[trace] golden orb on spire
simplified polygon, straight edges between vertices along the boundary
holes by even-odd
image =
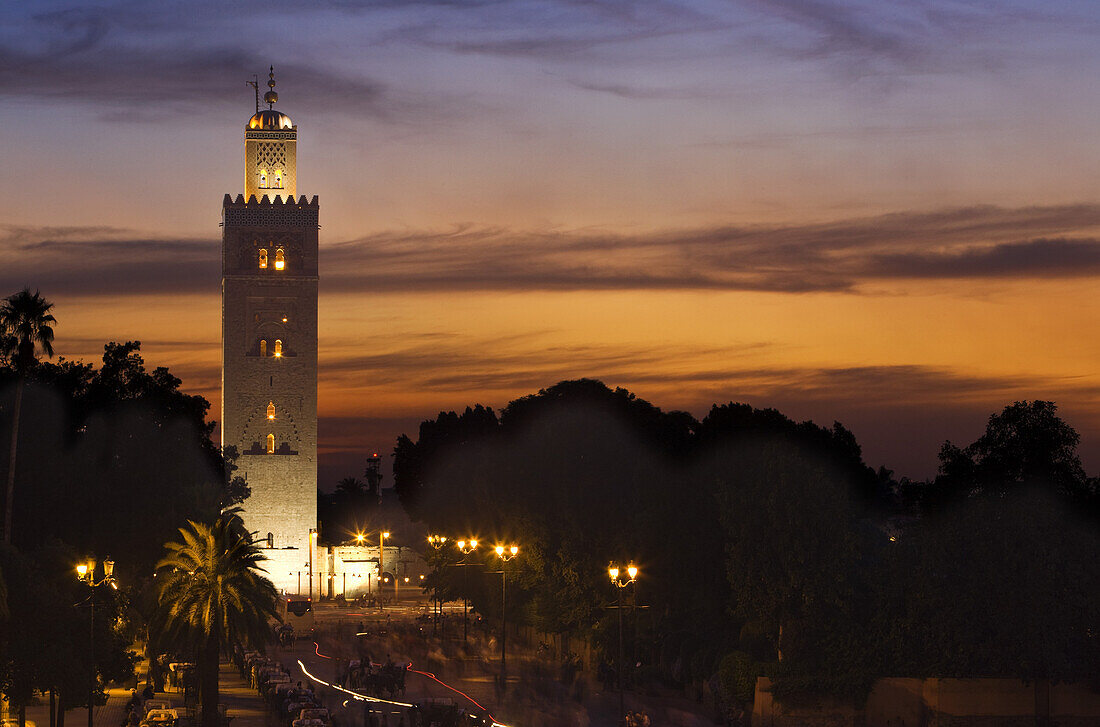
[[[273,90],[276,84],[274,77],[273,66],[271,66],[269,72],[269,80],[267,84],[270,90],[264,94],[264,101],[269,104],[269,110],[278,100],[278,94]]]
[[[267,84],[270,90],[264,94],[264,101],[270,105],[268,109],[258,111],[249,121],[248,128],[252,130],[266,130],[293,129],[293,123],[289,116],[273,109],[273,105],[278,101],[278,94],[274,91],[275,83],[273,65],[269,70],[269,79]]]

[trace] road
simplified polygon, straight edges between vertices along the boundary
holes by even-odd
[[[369,657],[372,662],[412,663],[406,675],[406,693],[392,701],[408,704],[445,698],[473,714],[487,714],[493,721],[514,727],[615,727],[619,722],[619,693],[601,692],[597,681],[583,676],[565,681],[558,678],[562,663],[530,652],[508,651],[509,687],[503,695],[498,690],[499,661],[496,643],[484,630],[471,628],[468,646],[462,648],[462,608],[448,609],[446,655],[438,638],[432,638],[433,623],[416,619],[430,612],[428,604],[410,600],[381,612],[320,606],[317,610],[318,639],[300,639],[290,648],[277,651],[278,659],[295,674],[323,685],[320,693],[342,727],[363,727],[364,707],[350,694],[331,686],[349,660]],[[679,725],[683,727],[714,724],[702,705],[671,692],[661,696],[626,692],[626,710],[645,709],[654,719],[653,724]],[[390,718],[389,727],[403,727],[399,705],[373,704]]]
[[[490,712],[495,695],[495,681],[493,675],[477,673],[446,682],[416,662],[416,656],[406,645],[418,645],[415,634],[407,633],[417,629],[417,617],[427,614],[430,607],[424,602],[409,601],[387,606],[383,612],[319,607],[315,611],[318,639],[299,639],[290,647],[277,650],[277,657],[286,666],[296,665],[298,675],[323,687],[321,691],[328,707],[336,714],[345,713],[348,723],[362,724],[362,706],[349,690],[341,690],[337,684],[340,670],[349,659],[368,654],[375,664],[390,658],[394,663],[411,665],[406,674],[406,692],[391,701],[405,704],[422,703],[431,700],[448,700],[476,715],[487,715],[495,722],[497,717]],[[378,702],[371,707],[395,715],[401,715],[401,707]],[[461,606],[455,619],[455,608],[445,609],[451,622],[450,629],[461,624]],[[431,631],[431,624],[423,624],[425,631]]]

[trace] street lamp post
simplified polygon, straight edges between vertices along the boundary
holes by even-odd
[[[506,688],[506,563],[518,554],[519,548],[514,545],[506,547],[498,544],[495,548],[496,555],[501,559],[502,565],[502,617],[501,640],[501,667],[500,682],[502,695]]]
[[[384,568],[384,539],[390,537],[389,531],[380,531],[379,536],[379,572],[378,576],[379,588],[379,611],[384,610],[384,592],[382,588]]]
[[[87,585],[90,589],[88,600],[90,608],[89,631],[90,676],[89,681],[89,700],[87,717],[88,727],[93,727],[95,696],[98,690],[95,665],[94,624],[95,589],[100,585],[108,584],[113,588],[117,589],[117,584],[113,576],[114,562],[108,558],[103,563],[104,577],[99,581],[95,581],[95,573],[96,563],[94,559],[76,566],[78,580]]]
[[[468,643],[468,613],[467,582],[466,569],[468,566],[466,559],[477,547],[478,543],[477,539],[459,540],[456,545],[463,554],[463,560],[461,565],[463,566],[463,601],[464,605],[463,620],[463,631],[464,643]]]
[[[317,530],[312,528],[309,531],[309,538],[308,542],[309,552],[308,570],[309,588],[309,602],[312,603],[313,591],[313,572],[314,550],[318,535]]]
[[[623,578],[619,567],[613,563],[609,565],[608,571],[612,584],[617,587],[618,605],[619,657],[616,671],[620,700],[620,725],[625,721],[624,691],[623,682],[624,658],[623,635],[623,610],[622,591],[627,585],[635,583],[639,570],[633,563],[629,564],[625,570],[626,578]]]
[[[439,627],[442,617],[442,603],[439,596],[439,590],[437,588],[433,590],[435,604],[433,602],[433,637]],[[430,545],[438,551],[444,546],[447,541],[447,537],[440,535],[429,535],[427,539]],[[422,581],[424,576],[420,576]]]

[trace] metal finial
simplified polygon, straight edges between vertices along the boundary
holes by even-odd
[[[271,66],[269,70],[269,79],[268,84],[270,90],[265,94],[264,99],[269,105],[269,110],[278,100],[278,95],[274,90],[276,83],[274,77],[273,66]]]

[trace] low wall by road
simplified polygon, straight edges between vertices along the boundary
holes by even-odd
[[[1037,724],[1055,724],[1061,727],[1083,727],[1100,724],[1100,694],[1081,684],[1051,684],[1045,680],[1030,682],[1008,679],[922,679],[888,678],[877,681],[863,709],[835,701],[821,700],[814,704],[796,707],[780,704],[770,694],[770,679],[759,677],[756,686],[752,723],[754,727],[947,727],[1033,727]]]

